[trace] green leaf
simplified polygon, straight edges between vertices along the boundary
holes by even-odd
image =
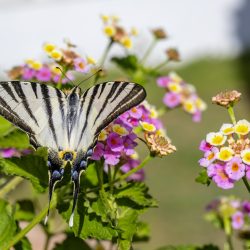
[[[8,133],[11,128],[12,128],[12,124],[5,119],[1,116],[0,117],[0,135],[2,136],[4,134]]]
[[[157,207],[157,201],[152,198],[148,193],[148,188],[144,183],[140,182],[129,182],[131,183],[127,183],[123,186],[115,190],[115,195],[116,199],[125,198],[126,198],[129,200],[130,200],[140,206],[145,207]]]
[[[27,155],[20,158],[0,159],[0,171],[10,175],[17,175],[25,178],[31,181],[32,184],[35,189],[39,192],[44,192],[48,185],[48,178],[47,155],[47,149],[45,148],[40,148],[33,154]]]
[[[68,234],[66,239],[61,243],[59,244],[57,243],[53,250],[61,250],[76,249],[87,250],[91,250],[90,246],[83,240],[79,238],[72,235]]]
[[[0,200],[0,213],[1,217],[0,222],[0,249],[3,249],[7,242],[9,242],[13,237],[17,229],[13,214],[13,210],[11,206],[5,201],[4,200]]]
[[[88,212],[88,208],[84,207],[85,200],[84,199],[83,194],[80,194],[78,198],[77,206],[74,217],[74,224],[72,229],[75,235],[76,236],[82,239],[93,238],[100,240],[111,240],[118,235],[115,229],[108,223],[102,221],[101,217],[92,212],[90,213]],[[67,202],[59,196],[59,200],[57,206],[59,212],[67,222],[69,221],[72,209],[72,202]]]
[[[114,57],[110,60],[113,62],[118,66],[124,70],[128,70],[135,71],[138,67],[138,60],[136,56],[134,55],[127,55],[129,56],[121,57]]]
[[[30,221],[34,218],[34,207],[32,201],[28,200],[22,200],[17,202],[15,212],[15,216],[14,214],[15,220],[21,221],[19,220]]]
[[[90,188],[96,187],[98,184],[98,178],[96,169],[95,164],[97,163],[93,162],[89,164],[87,169],[86,170],[86,171],[83,175],[82,173],[83,177],[81,179],[81,187],[85,189]]]
[[[133,242],[144,242],[149,240],[150,236],[150,232],[149,225],[147,223],[143,222],[138,222],[137,225],[137,229],[135,234],[133,238]]]
[[[6,135],[1,136],[0,139],[0,147],[3,148],[10,148],[25,149],[29,147],[30,145],[28,137],[25,133],[19,130],[15,129]]]
[[[200,173],[199,172],[199,176],[194,180],[198,183],[199,183],[209,186],[211,182],[210,178],[208,177],[206,169],[202,169]]]

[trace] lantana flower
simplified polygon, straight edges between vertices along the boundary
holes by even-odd
[[[206,139],[201,142],[200,149],[204,154],[203,158],[199,159],[199,164],[203,167],[207,169],[207,173],[210,178],[216,183],[218,187],[225,189],[232,188],[235,182],[241,180],[245,175],[249,180],[250,152],[250,141],[248,137],[250,130],[250,126],[248,120],[239,120],[235,125],[228,123],[222,125],[219,132],[211,132],[207,134]]]
[[[150,106],[147,102],[143,102],[143,103],[133,108],[121,115],[111,124],[100,133],[92,158],[94,160],[98,160],[103,159],[106,165],[114,166],[121,163],[120,171],[126,172],[139,165],[141,161],[136,157],[135,159],[136,151],[136,147],[140,138],[140,134],[143,133],[145,138],[145,142],[148,146],[151,153],[155,156],[164,156],[173,152],[177,149],[171,144],[169,140],[162,135],[162,131],[163,127],[161,122],[158,118],[154,107]],[[143,169],[131,176],[130,178],[138,181],[143,180],[145,175]]]
[[[247,200],[242,201],[233,197],[222,197],[212,201],[207,205],[206,210],[207,211],[206,216],[207,220],[212,222],[218,225],[218,221],[220,226],[226,231],[231,230],[226,227],[228,227],[227,222],[229,222],[229,226],[234,230],[238,231],[249,231],[250,227],[249,212],[250,205],[250,201],[245,201]]]
[[[132,46],[132,37],[137,35],[138,32],[137,31],[134,27],[129,31],[125,30],[126,29],[119,25],[119,19],[118,17],[103,15],[101,16],[104,26],[103,30],[106,36],[110,38],[111,42],[115,42],[119,44],[128,49],[130,49]]]
[[[193,121],[197,122],[201,120],[201,114],[206,108],[207,107],[205,102],[198,96],[196,91],[193,85],[187,83],[175,73],[171,72],[170,74],[166,76],[162,76],[157,79],[157,85],[160,87],[165,88],[166,92],[163,99],[163,103],[165,104],[167,108],[172,109],[180,106],[184,109],[183,110],[192,115],[193,119]]]
[[[63,84],[68,82],[73,79],[72,71],[76,71],[85,74],[89,73],[95,66],[95,60],[90,57],[82,57],[76,52],[74,47],[67,44],[67,48],[59,48],[54,44],[50,43],[46,43],[42,46],[45,53],[46,53],[50,60],[44,62],[37,60],[31,58],[27,59],[23,65],[12,68],[8,73],[9,77],[13,80],[17,80],[20,79],[25,80],[42,82],[59,83],[59,82]],[[65,72],[62,75],[62,69]]]

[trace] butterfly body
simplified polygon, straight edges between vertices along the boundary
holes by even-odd
[[[48,164],[50,180],[49,183],[49,199],[51,199],[53,189],[56,182],[61,180],[63,176],[65,163],[70,162],[71,166],[71,177],[74,184],[74,198],[72,214],[74,210],[79,190],[79,180],[81,172],[87,168],[88,160],[92,155],[99,133],[115,119],[124,112],[142,102],[146,96],[144,88],[138,84],[126,82],[106,82],[95,85],[87,90],[82,94],[80,88],[74,87],[69,93],[65,93],[56,88],[51,87],[47,85],[33,82],[27,82],[11,81],[9,82],[0,82],[0,114],[15,125],[28,134],[31,144],[36,148],[42,146],[48,148]]]

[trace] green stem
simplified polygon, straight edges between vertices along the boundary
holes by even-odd
[[[17,234],[13,237],[11,241],[7,243],[7,245],[1,250],[8,250],[18,242],[33,228],[39,223],[41,222],[46,215],[48,210],[48,204],[30,223],[22,230]],[[52,199],[50,208],[54,208],[56,205],[56,203],[55,194],[53,199],[52,197]]]
[[[245,176],[242,178],[245,185],[249,193],[250,193],[250,186]]]
[[[236,120],[234,111],[233,106],[230,105],[227,110],[228,110],[229,115],[233,124],[235,125],[236,124]]]
[[[156,45],[158,41],[159,40],[154,38],[151,43],[150,45],[146,51],[142,59],[141,60],[141,64],[144,64],[146,60]]]
[[[232,239],[231,235],[227,235],[226,237],[226,241],[225,245],[224,250],[234,250],[233,244],[232,243]]]
[[[0,190],[0,198],[4,198],[6,194],[10,192],[13,189],[20,183],[24,180],[22,179],[24,178],[17,176],[13,178]]]
[[[112,172],[111,167],[112,166],[108,165],[108,177],[110,188],[110,192],[113,193],[113,185]]]
[[[163,67],[169,63],[169,59],[166,59],[166,60],[159,64],[153,68],[153,71],[157,71],[161,69]]]
[[[48,249],[49,245],[49,244],[51,236],[49,233],[47,233],[46,237],[47,235],[45,244],[44,249],[44,250],[48,250],[49,248]]]
[[[123,175],[119,177],[115,180],[114,181],[115,184],[116,182],[124,180],[131,176],[133,174],[142,169],[150,160],[154,158],[153,156],[149,155],[148,156],[144,158],[144,159],[141,163],[141,164],[134,168],[130,170],[130,171]]]

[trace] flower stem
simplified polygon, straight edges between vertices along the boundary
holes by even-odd
[[[169,59],[166,59],[166,60],[159,64],[153,68],[153,71],[158,71],[159,70],[167,64],[169,63]]]
[[[250,193],[250,186],[246,178],[246,176],[245,176],[242,178],[245,185],[249,193]]]
[[[112,39],[110,39],[110,40],[106,48],[107,49],[105,49],[100,61],[100,67],[102,68],[106,60],[108,54],[113,44],[114,43]]]
[[[233,124],[235,125],[236,124],[236,120],[234,111],[233,106],[230,105],[227,110],[228,110],[229,115]]]
[[[234,250],[234,248],[232,243],[232,239],[231,235],[227,235],[226,238],[226,242],[224,248],[224,250]]]
[[[34,218],[28,225],[12,238],[12,240],[6,244],[6,246],[2,249],[4,250],[8,250],[18,242],[33,228],[39,223],[41,222],[46,215],[48,210],[48,205],[35,217]],[[56,202],[55,195],[54,195],[51,202],[50,208],[54,208],[56,206]]]
[[[154,38],[151,43],[147,50],[146,51],[142,59],[141,60],[141,64],[144,64],[146,60],[156,45],[158,40]]]
[[[0,190],[0,198],[2,198],[13,189],[20,183],[24,180],[23,179],[22,177],[17,176],[13,178]]]
[[[153,157],[154,156],[149,155],[148,156],[144,158],[144,159],[141,163],[141,164],[127,172],[127,173],[121,176],[115,180],[113,181],[116,182],[127,179],[130,176],[143,168]]]

